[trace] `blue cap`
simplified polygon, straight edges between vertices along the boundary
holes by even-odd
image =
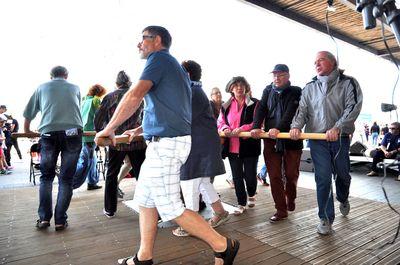
[[[289,73],[289,69],[287,65],[283,64],[277,64],[271,72],[271,73],[278,72],[285,72]]]

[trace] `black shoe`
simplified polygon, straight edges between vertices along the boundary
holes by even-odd
[[[56,224],[55,227],[55,231],[62,231],[66,229],[67,226],[68,228],[68,223],[66,220],[65,223],[60,225]]]
[[[115,213],[108,212],[104,209],[103,208],[103,213],[106,217],[110,219],[114,217],[115,215]]]
[[[93,190],[102,188],[103,187],[96,184],[88,184],[87,189],[88,190]]]
[[[49,221],[45,221],[37,220],[36,227],[40,230],[48,228],[50,226],[50,222]]]

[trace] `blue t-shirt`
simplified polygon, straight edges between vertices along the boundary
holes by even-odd
[[[149,80],[154,84],[145,97],[146,105],[144,111],[144,115],[142,125],[145,139],[149,139],[153,136],[168,137],[174,137],[187,135],[191,135],[191,96],[190,81],[188,75],[175,58],[171,56],[167,50],[162,50],[150,54],[148,58],[143,72],[139,80]]]
[[[389,152],[397,149],[400,148],[400,135],[394,135],[391,133],[386,133],[381,143],[381,145],[386,147]]]

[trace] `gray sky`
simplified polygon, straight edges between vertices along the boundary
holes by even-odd
[[[8,1],[2,0],[0,4],[0,21],[2,36],[0,44],[0,71],[1,91],[0,104],[7,104],[10,113],[22,120],[22,111],[34,89],[41,83],[49,80],[49,72],[52,67],[59,64],[67,67],[70,72],[70,81],[80,86],[82,95],[85,95],[90,85],[100,83],[110,91],[114,89],[114,81],[118,71],[124,69],[131,75],[133,81],[138,80],[145,61],[139,59],[136,47],[144,27],[151,24],[165,26],[174,38],[170,52],[180,61],[190,59],[198,61],[203,67],[203,86],[207,95],[212,87],[217,86],[223,89],[232,76],[241,75],[245,76],[251,85],[254,97],[260,97],[263,89],[271,80],[270,71],[276,63],[285,63],[290,67],[292,84],[302,87],[315,75],[313,64],[315,53],[320,50],[328,50],[336,54],[336,47],[328,36],[259,8],[238,0],[148,0],[144,1],[124,0],[20,0]],[[338,40],[340,65],[348,74],[358,78],[364,93],[364,102],[363,113],[372,115],[374,119],[388,119],[389,115],[380,113],[380,102],[391,102],[392,90],[397,73],[395,67],[389,62]],[[229,97],[225,93],[224,100]]]

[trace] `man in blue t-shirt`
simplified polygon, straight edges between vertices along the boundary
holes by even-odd
[[[180,198],[180,168],[187,158],[191,148],[191,98],[190,81],[188,76],[175,58],[170,55],[168,50],[171,44],[171,36],[165,28],[158,26],[148,26],[142,32],[142,39],[138,45],[141,58],[147,60],[144,70],[138,83],[130,88],[122,99],[109,123],[104,130],[97,134],[95,141],[100,137],[109,137],[115,146],[115,129],[133,114],[139,106],[144,97],[146,102],[142,126],[124,133],[131,135],[130,139],[142,133],[149,143],[147,148],[146,155],[135,191],[134,201],[139,211],[140,218],[141,244],[139,250],[135,256],[117,260],[119,264],[152,264],[153,251],[157,230],[158,214],[164,221],[173,220],[190,234],[203,240],[210,245],[213,250],[217,262],[231,265],[239,249],[239,241],[226,238],[217,233],[202,217],[195,212],[185,209]]]
[[[373,158],[372,166],[371,167],[371,171],[366,175],[371,176],[379,176],[377,164],[385,159],[393,159],[397,157],[400,151],[400,122],[393,122],[390,127],[390,132],[385,135],[381,143],[381,146],[372,154]],[[400,165],[399,168],[400,171]]]

